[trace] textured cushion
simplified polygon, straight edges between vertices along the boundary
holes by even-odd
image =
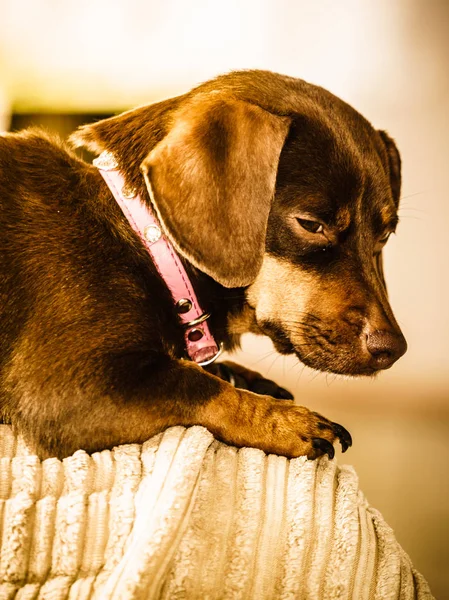
[[[34,598],[121,599],[294,599],[429,599],[433,597],[423,577],[417,573],[379,512],[370,507],[359,489],[355,470],[324,458],[313,462],[302,458],[290,460],[248,448],[239,449],[220,443],[203,427],[173,427],[142,445],[132,444],[90,455],[81,450],[65,460],[50,459],[41,461],[29,452],[22,441],[14,437],[8,425],[0,426],[0,598],[21,600]]]

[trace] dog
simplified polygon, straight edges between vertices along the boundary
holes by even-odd
[[[353,108],[324,89],[287,76],[257,70],[228,73],[193,89],[189,93],[81,127],[70,138],[72,146],[113,154],[127,183],[158,216],[164,233],[176,249],[201,303],[210,315],[208,324],[216,340],[228,352],[236,348],[245,331],[270,337],[280,354],[292,354],[313,369],[352,376],[370,376],[391,366],[406,350],[406,343],[389,305],[382,268],[382,249],[397,226],[402,164],[394,141],[383,131],[378,131]],[[168,289],[138,236],[134,233],[96,167],[84,161],[67,144],[36,128],[0,136],[0,408],[3,419],[11,423],[41,457],[66,457],[79,448],[92,452],[124,443],[140,443],[170,426],[204,425],[221,441],[238,446],[250,446],[288,457],[334,455],[334,442],[339,439],[344,450],[352,443],[347,429],[306,408],[295,405],[289,392],[259,375],[227,362],[204,368],[185,358],[184,330]]]

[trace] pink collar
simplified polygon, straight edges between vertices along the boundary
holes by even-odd
[[[180,259],[169,240],[164,235],[156,218],[134,190],[127,188],[123,177],[118,168],[118,163],[112,153],[105,151],[97,158],[93,162],[104,179],[131,226],[140,238],[151,257],[160,275],[169,289],[173,298],[178,315],[185,330],[185,341],[187,352],[191,360],[202,366],[212,363],[219,355],[221,351],[210,332],[207,321],[210,315],[202,310],[189,279]]]

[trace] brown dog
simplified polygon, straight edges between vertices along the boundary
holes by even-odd
[[[362,116],[329,92],[296,79],[257,70],[224,75],[183,95],[81,128],[71,140],[98,153],[106,149],[113,152],[128,183],[150,202],[143,174],[153,190],[155,207],[165,230],[182,257],[204,309],[212,313],[210,327],[216,340],[232,351],[245,331],[268,335],[282,354],[295,353],[302,362],[319,370],[365,376],[389,367],[405,352],[406,344],[388,303],[381,265],[381,249],[396,226],[400,187],[400,159],[393,141],[383,132],[376,131]],[[0,406],[3,416],[27,437],[41,456],[65,456],[82,447],[89,452],[127,442],[141,442],[168,426],[201,424],[229,444],[254,447],[288,456],[333,454],[332,444],[337,436],[345,449],[352,442],[345,429],[302,407],[254,391],[288,399],[289,393],[255,374],[237,369],[234,375],[246,390],[239,389],[184,358],[184,335],[168,291],[96,169],[79,158],[58,141],[35,129],[20,133],[0,136],[0,341]],[[223,377],[230,374],[230,365],[209,370]]]

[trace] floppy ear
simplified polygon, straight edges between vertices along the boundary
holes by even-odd
[[[379,133],[383,141],[386,148],[388,158],[390,183],[394,201],[397,207],[399,205],[401,186],[401,158],[397,147],[394,141],[385,131],[379,130]]]
[[[244,287],[254,281],[262,262],[268,217],[274,192],[279,156],[289,128],[290,119],[272,114],[253,104],[212,93],[195,95],[174,114],[171,126],[167,134],[152,150],[141,165],[152,201],[165,230],[177,249],[195,266],[226,287]]]

